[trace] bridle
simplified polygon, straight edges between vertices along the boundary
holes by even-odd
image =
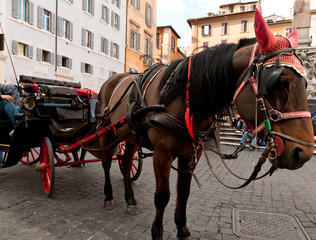
[[[270,88],[274,85],[280,76],[285,64],[280,65],[280,57],[283,55],[294,55],[300,60],[297,56],[294,48],[283,48],[266,55],[261,55],[257,43],[253,48],[249,66],[242,77],[242,81],[237,88],[233,100],[235,104],[236,99],[248,83],[250,84],[254,92],[258,106],[263,115],[264,121],[257,127],[252,129],[252,133],[256,135],[265,129],[267,132],[265,141],[270,145],[273,158],[281,155],[283,151],[283,143],[280,137],[290,140],[309,147],[314,147],[314,143],[304,141],[276,131],[272,131],[271,122],[277,122],[290,119],[305,118],[311,118],[311,114],[307,111],[285,112],[281,112],[273,108],[272,106],[266,98],[268,81],[270,81]],[[273,63],[272,67],[265,67],[265,62],[274,57],[277,57],[276,61]],[[245,124],[251,126],[250,122]]]

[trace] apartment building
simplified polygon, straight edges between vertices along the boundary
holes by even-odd
[[[46,78],[68,81],[81,82],[82,87],[86,87],[98,91],[101,85],[114,73],[124,72],[125,50],[126,8],[126,0],[12,0],[8,1],[1,1],[0,8],[2,13],[1,18],[2,25],[17,75],[29,75]],[[4,83],[15,83],[15,78],[10,61],[5,60]]]
[[[127,6],[126,29],[126,49],[125,72],[142,72],[152,65],[156,62],[155,55],[156,57],[156,44],[154,44],[156,39],[156,24],[157,0],[128,0]]]
[[[207,17],[188,19],[187,21],[190,26],[192,30],[192,42],[191,47],[192,51],[201,51],[203,47],[213,46],[222,43],[236,43],[242,38],[250,38],[255,36],[253,25],[254,21],[254,13],[256,8],[261,9],[261,4],[260,0],[259,1],[243,2],[239,1],[234,3],[221,5],[219,10],[217,14],[209,13]]]
[[[277,15],[274,14],[266,17],[264,17],[264,18],[274,35],[278,35],[287,36],[293,31],[292,16],[287,18]]]
[[[178,40],[180,37],[177,32],[176,32],[172,26],[159,26],[158,28],[157,26],[156,42],[156,46],[157,50],[156,53],[156,57],[157,61],[159,61],[165,64],[169,64],[173,61],[179,59],[183,59],[183,57],[178,51]]]

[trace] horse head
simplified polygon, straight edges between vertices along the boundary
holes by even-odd
[[[266,140],[267,144],[276,150],[270,153],[269,158],[270,162],[277,168],[297,169],[304,165],[312,156],[314,147],[314,138],[312,125],[307,105],[305,72],[300,59],[295,53],[298,43],[298,37],[295,29],[287,38],[274,35],[263,18],[260,12],[256,9],[255,16],[255,21],[254,25],[257,42],[254,46],[251,54],[252,58],[248,68],[239,80],[239,87],[235,96],[235,101],[238,112],[260,137]],[[264,120],[267,125],[263,124]],[[255,111],[248,111],[252,109]]]

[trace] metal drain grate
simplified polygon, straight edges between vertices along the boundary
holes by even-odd
[[[300,222],[295,216],[283,214],[262,212],[245,210],[241,210],[234,208],[233,211],[233,233],[240,237],[245,237],[255,239],[272,239],[277,240],[281,239],[288,240],[300,240],[310,240],[310,238],[303,227]]]

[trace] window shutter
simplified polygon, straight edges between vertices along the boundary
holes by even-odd
[[[95,0],[92,0],[91,4],[92,6],[91,5],[92,10],[91,8],[91,14],[94,15],[95,4]]]
[[[69,22],[69,29],[68,30],[69,32],[68,37],[69,35],[69,40],[71,40],[72,42],[73,38],[73,23],[71,22]]]
[[[117,16],[118,20],[118,24],[117,25],[119,31],[120,29],[120,16]]]
[[[62,56],[58,54],[57,55],[57,66],[61,66],[62,64]]]
[[[205,36],[205,26],[203,24],[202,29],[202,36]]]
[[[29,23],[33,25],[34,23],[34,3],[30,2],[28,2],[28,21],[27,19],[28,23]]]
[[[86,31],[83,27],[82,30],[82,41],[81,42],[82,46],[86,46]]]
[[[150,57],[153,57],[153,42],[149,42],[149,51]]]
[[[111,25],[113,28],[114,24],[114,12],[112,10],[111,15]]]
[[[110,56],[113,57],[113,42],[111,42],[110,45]]]
[[[18,54],[18,42],[13,40],[12,43],[12,53],[14,54]]]
[[[18,1],[20,0],[12,0],[12,17],[17,18],[18,18],[18,11],[19,3]]]
[[[107,39],[105,39],[105,54],[107,54],[108,56],[109,52],[109,40]]]
[[[56,15],[52,13],[50,15],[50,32],[54,34],[56,33]]]
[[[58,16],[57,21],[58,26],[57,28],[57,32],[58,36],[64,37],[63,24],[63,18],[62,18]]]
[[[83,72],[84,74],[85,70],[85,63],[83,62],[81,62],[81,72]]]
[[[153,15],[153,10],[151,6],[149,4],[149,26],[152,27],[152,20],[153,16],[152,13]]]
[[[68,60],[68,68],[71,69],[72,69],[72,59],[70,57]]]
[[[106,8],[106,22],[109,23],[109,8]]]
[[[130,35],[130,46],[131,48],[135,48],[135,46],[133,46],[133,30],[131,30]]]
[[[149,15],[148,10],[148,3],[146,3],[145,8],[145,22],[148,26],[148,13]]]
[[[102,36],[101,39],[101,47],[100,51],[104,53],[105,53],[105,40]]]
[[[42,49],[37,48],[37,59],[38,61],[42,61]]]
[[[94,47],[94,33],[91,32],[90,43],[90,48],[93,49]]]
[[[140,51],[140,44],[141,38],[140,40],[141,36],[140,33],[136,33],[136,50]]]
[[[120,47],[121,46],[117,45],[116,50],[116,58],[119,59],[119,54],[120,56],[119,51],[120,53],[119,49],[120,51]]]
[[[33,57],[33,46],[28,46],[28,57],[32,59]]]
[[[86,8],[87,4],[87,0],[82,0],[82,8],[85,12],[87,9]]]
[[[122,7],[121,6],[121,0],[117,0],[118,8]]]
[[[39,28],[43,28],[43,15],[44,11],[43,8],[42,8],[39,6],[38,5],[37,12],[37,25]]]
[[[93,76],[93,65],[90,64],[89,67],[91,76],[92,74]]]
[[[136,0],[136,5],[137,5],[136,7],[139,11],[140,9],[140,0]]]
[[[50,52],[50,63],[53,64],[54,64],[54,60],[56,60],[54,58],[55,54]]]

